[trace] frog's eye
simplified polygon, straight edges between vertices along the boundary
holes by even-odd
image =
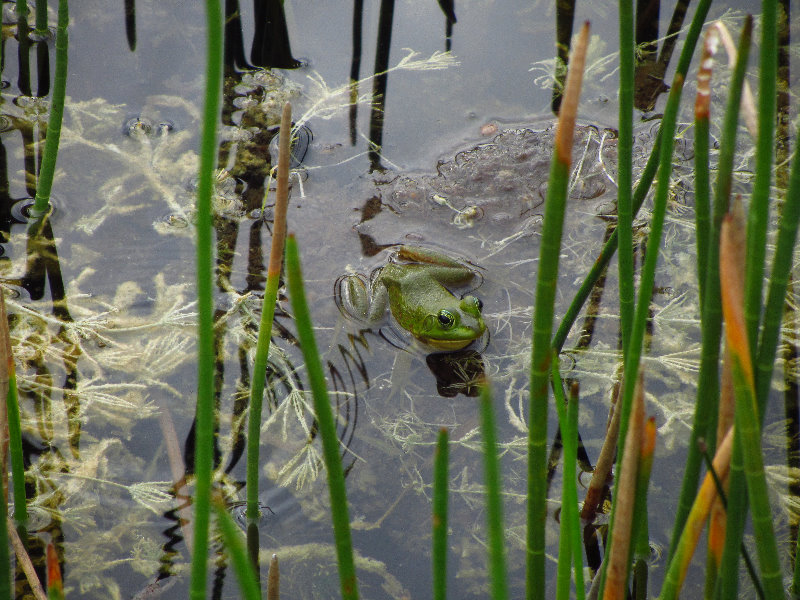
[[[462,297],[460,305],[463,310],[472,315],[476,317],[480,315],[483,307],[483,303],[479,298],[469,295]]]
[[[449,310],[445,309],[441,309],[438,314],[438,320],[441,326],[447,329],[451,328],[455,323],[455,316]]]

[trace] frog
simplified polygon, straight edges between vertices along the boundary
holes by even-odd
[[[476,276],[476,271],[462,263],[438,251],[422,247],[402,245],[392,256],[388,263],[374,272],[368,286],[362,276],[348,275],[341,279],[341,300],[344,308],[351,315],[371,323],[377,322],[385,315],[387,307],[398,324],[420,342],[437,350],[453,351],[462,349],[483,336],[486,326],[482,314],[483,303],[473,295],[458,297],[445,286],[465,286]]]

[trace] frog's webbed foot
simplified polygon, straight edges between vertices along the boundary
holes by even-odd
[[[335,296],[340,310],[348,316],[356,319],[363,320],[367,318],[370,305],[368,286],[366,279],[363,275],[357,274],[349,274],[341,277],[336,281],[335,288]]]

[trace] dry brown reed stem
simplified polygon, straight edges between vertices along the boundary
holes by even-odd
[[[581,518],[589,523],[594,519],[613,465],[619,430],[621,410],[619,403],[619,393],[622,385],[617,381],[613,390],[613,396],[611,410],[606,435],[589,484],[581,512]]]
[[[732,203],[731,210],[724,218],[720,233],[720,279],[723,283],[725,291],[722,295],[723,311],[726,321],[726,337],[731,352],[741,357],[750,357],[750,352],[743,308],[744,304],[744,272],[746,243],[745,220],[741,199],[737,196]],[[741,366],[750,386],[754,385],[752,360],[741,361]]]
[[[277,554],[273,554],[270,563],[268,574],[267,600],[279,600],[279,567]]]
[[[741,109],[747,128],[752,138],[756,140],[758,128],[754,98],[748,82],[745,80],[742,92]],[[732,70],[734,69],[737,57],[737,47],[730,33],[722,21],[716,21],[710,26],[719,33],[719,39],[726,51],[728,58],[728,67]]]
[[[700,63],[697,76],[697,91],[695,105],[695,119],[708,119],[710,114],[710,100],[711,92],[710,85],[714,63],[713,58],[718,50],[720,39],[720,34],[718,28],[710,27],[706,32],[703,43]]]
[[[47,600],[47,596],[38,578],[37,574],[30,558],[17,532],[15,523],[9,518],[7,518],[7,528],[10,541],[16,555],[17,561],[28,581],[33,594],[37,600]]]
[[[574,130],[579,100],[579,96],[585,65],[586,51],[589,40],[589,23],[587,20],[583,25],[577,39],[572,55],[567,77],[564,94],[559,111],[559,117],[555,137],[555,149],[558,160],[565,165],[570,165],[573,145]]]
[[[632,526],[636,497],[636,487],[639,458],[642,446],[642,438],[645,421],[643,378],[640,371],[636,384],[621,466],[613,525],[611,546],[603,596],[605,600],[622,600],[626,598]]]
[[[707,472],[696,496],[677,547],[673,560],[676,564],[678,569],[677,579],[680,585],[684,580],[694,549],[703,530],[713,501],[717,496],[716,484],[711,473]],[[728,477],[730,466],[733,445],[734,427],[731,427],[717,448],[712,464],[714,471],[722,482]]]
[[[288,158],[278,162],[276,197],[276,203],[274,209],[273,232],[267,277],[280,277],[286,233],[286,218],[288,203],[288,186],[291,138],[291,106],[288,102],[283,106],[279,138],[279,156]]]

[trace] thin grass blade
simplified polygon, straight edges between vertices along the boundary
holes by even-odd
[[[214,506],[217,525],[222,536],[223,543],[237,577],[242,596],[246,600],[261,600],[261,595],[257,577],[252,563],[249,559],[245,541],[239,529],[221,501],[215,501]]]
[[[263,300],[250,393],[250,406],[248,418],[247,467],[246,485],[247,489],[247,518],[249,523],[255,524],[259,518],[258,485],[261,416],[272,327],[283,259],[288,201],[288,179],[290,156],[291,126],[291,105],[287,102],[283,108],[280,127],[277,186],[273,225],[273,231],[265,292]]]
[[[506,600],[508,596],[507,583],[506,578],[503,517],[501,489],[502,485],[497,450],[496,431],[495,427],[491,393],[488,384],[483,383],[480,393],[480,411],[485,473],[487,525],[488,533],[489,567],[492,595],[492,600]]]
[[[312,327],[311,317],[306,302],[298,250],[294,235],[289,234],[286,244],[286,266],[289,292],[299,339],[308,375],[323,448],[323,457],[328,476],[332,520],[339,570],[341,592],[343,600],[355,600],[359,597],[354,563],[344,476],[339,453],[339,444],[333,415],[330,404],[323,370]]]
[[[210,498],[213,456],[213,403],[215,356],[213,313],[213,282],[212,196],[216,157],[216,133],[222,83],[222,20],[219,0],[206,0],[207,36],[206,83],[200,153],[199,177],[197,191],[196,241],[198,336],[198,372],[196,412],[194,527],[194,549],[191,568],[190,599],[204,600],[206,596],[206,584],[210,511]]]
[[[552,366],[554,401],[557,411],[563,446],[563,476],[558,565],[557,574],[557,598],[570,598],[571,573],[574,573],[577,600],[585,599],[585,585],[583,575],[583,557],[580,521],[578,511],[577,488],[577,474],[576,470],[578,447],[578,407],[579,397],[578,384],[574,382],[570,389],[569,401],[565,398],[562,381],[560,376],[558,356],[554,354]]]
[[[449,459],[448,432],[446,428],[442,428],[438,435],[434,461],[433,496],[432,529],[432,562],[433,594],[434,600],[445,600],[446,596],[447,572],[447,539],[448,517],[448,463]]]

